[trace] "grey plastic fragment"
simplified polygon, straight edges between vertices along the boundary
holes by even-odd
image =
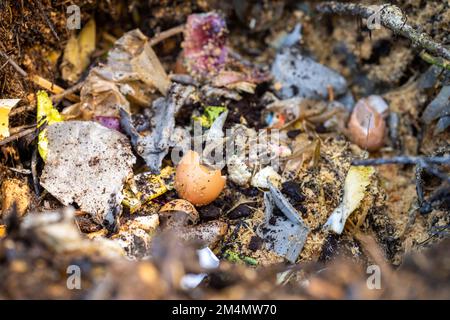
[[[265,244],[267,249],[272,250],[279,255],[285,257],[290,263],[295,263],[302,250],[309,232],[309,230],[293,207],[290,205],[288,207],[284,201],[287,200],[283,195],[284,200],[280,201],[278,192],[275,193],[275,197],[274,198],[272,189],[270,192],[265,192],[264,196],[265,210],[265,219],[263,224],[258,228],[257,232],[259,236],[265,239]],[[276,205],[286,216],[274,215],[273,211]],[[292,208],[295,212],[290,212]],[[289,211],[288,215],[285,214]],[[298,218],[294,217],[295,214]]]
[[[422,116],[422,120],[427,124],[429,124],[433,121],[439,118],[446,116],[450,116],[450,86],[444,86],[439,93],[435,98],[426,108]]]
[[[281,98],[286,99],[296,96],[313,99],[324,99],[328,98],[328,86],[332,87],[336,96],[343,95],[347,90],[347,84],[345,78],[333,70],[316,62],[312,59],[301,54],[299,50],[295,48],[287,48],[278,53],[272,66],[272,73],[276,82],[280,83],[282,86],[280,93]]]
[[[167,97],[162,97],[155,100],[150,111],[150,131],[146,136],[141,136],[133,126],[130,115],[124,110],[120,110],[121,121],[121,125],[125,132],[130,136],[131,142],[136,151],[144,160],[152,173],[158,173],[160,169],[163,159],[167,154],[169,150],[174,144],[172,138],[175,128],[175,115],[181,108],[195,91],[194,86],[186,86],[179,84],[172,84],[169,90]]]
[[[445,116],[441,118],[437,122],[435,130],[435,134],[439,134],[443,132],[448,128],[450,127],[450,116]]]
[[[293,222],[300,224],[304,224],[299,214],[286,198],[282,195],[281,191],[275,187],[272,183],[269,182],[269,187],[270,193],[274,202],[279,209]]]

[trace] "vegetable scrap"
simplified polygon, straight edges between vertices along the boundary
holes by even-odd
[[[37,97],[37,127],[39,128],[45,125],[48,126],[58,122],[63,121],[63,119],[58,110],[54,108],[51,100],[48,95],[45,91],[38,91],[36,95]],[[47,131],[46,127],[45,127],[39,132],[38,139],[38,147],[39,153],[43,160],[46,161],[48,150],[48,144]]]

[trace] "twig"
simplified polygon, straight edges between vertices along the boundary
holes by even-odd
[[[450,177],[446,174],[435,167],[434,165],[450,165],[450,156],[435,157],[399,156],[397,157],[388,158],[368,159],[358,159],[352,161],[352,165],[359,166],[374,166],[390,164],[413,164],[417,165],[421,167],[432,174],[450,183]]]
[[[317,6],[317,10],[322,13],[329,14],[354,15],[367,19],[377,14],[380,19],[380,23],[387,28],[411,40],[415,44],[423,48],[432,54],[450,60],[450,51],[441,44],[433,40],[429,35],[420,32],[407,23],[401,9],[396,6],[390,4],[377,7],[360,4],[350,3],[344,3],[331,1],[321,3]]]
[[[69,98],[69,96],[72,98],[77,97],[73,95],[76,91],[78,91],[82,88],[85,83],[85,81],[82,81],[69,88],[58,94],[53,95],[51,98],[52,102],[55,104],[59,102],[64,98],[67,97]],[[78,97],[77,98],[79,101]]]
[[[34,111],[36,109],[36,105],[28,105],[24,106],[12,109],[8,116],[12,117],[21,114],[25,112]]]
[[[431,64],[450,70],[450,61],[439,57],[435,57],[431,55],[424,51],[423,50],[420,54],[420,57],[425,61]]]
[[[26,136],[35,132],[36,130],[36,128],[31,128],[24,130],[8,137],[7,137],[0,141],[0,146],[7,144],[20,138]]]
[[[150,46],[153,46],[166,39],[184,31],[185,26],[184,24],[169,29],[155,35],[149,42]]]
[[[62,94],[66,91],[63,88],[53,83],[48,80],[37,75],[33,75],[31,79],[35,84],[55,94]],[[66,98],[72,102],[79,102],[79,97],[75,95],[72,93],[65,95]]]
[[[65,90],[61,87],[53,83],[48,80],[37,75],[31,76],[31,81],[37,85],[55,94],[63,94]],[[10,65],[21,75],[24,77],[28,77],[28,73],[23,69],[11,58],[4,52],[0,49],[0,55],[5,58]],[[73,102],[78,102],[80,98],[72,93],[68,93],[65,97],[69,100]]]
[[[398,157],[386,158],[364,159],[356,159],[352,161],[352,164],[356,166],[373,166],[389,164],[419,164],[428,163],[441,165],[446,164],[450,164],[450,156],[436,157],[428,157],[406,156],[396,156]]]
[[[46,14],[43,6],[40,0],[36,0],[37,5],[42,17],[45,21],[46,23],[49,27],[52,33],[59,42],[60,40],[60,39],[57,33],[53,24],[50,20]]]
[[[28,175],[32,173],[31,172],[29,169],[25,169],[10,167],[3,165],[1,165],[2,167],[12,171],[15,172],[22,174]]]
[[[31,163],[31,169],[33,184],[35,192],[38,198],[40,196],[39,181],[38,175],[37,172],[37,147],[34,147],[32,152]]]
[[[26,125],[22,126],[14,127],[9,130],[11,136],[12,135],[13,135],[17,133],[22,132],[22,131],[30,128],[34,128],[37,126],[33,124],[31,125]]]
[[[7,60],[8,63],[20,74],[24,77],[27,77],[28,75],[17,63],[4,52],[1,49],[0,51],[0,55]]]

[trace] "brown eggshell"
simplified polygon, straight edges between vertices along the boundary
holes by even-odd
[[[199,218],[199,214],[197,210],[195,209],[194,205],[189,202],[189,201],[181,199],[175,199],[165,204],[159,211],[160,213],[169,212],[179,211],[180,212],[184,212],[189,216],[189,220],[194,224],[198,222]]]
[[[177,167],[175,179],[175,188],[181,198],[187,200],[196,206],[201,206],[209,204],[217,198],[225,186],[226,179],[221,174],[221,170],[212,170],[200,164],[200,158],[197,152],[193,151],[189,151],[183,157]]]
[[[386,128],[386,124],[382,115],[376,111],[377,110],[369,105],[366,100],[362,99],[356,104],[349,121],[348,127],[350,135],[350,139],[360,147],[369,151],[375,151],[382,147],[384,143],[384,139]]]

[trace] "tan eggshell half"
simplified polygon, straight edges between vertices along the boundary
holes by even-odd
[[[193,151],[188,151],[183,157],[177,167],[175,179],[175,188],[181,198],[187,200],[196,206],[201,206],[209,204],[217,198],[225,186],[226,178],[222,176],[220,170],[212,170],[200,164],[200,158],[197,152]]]
[[[382,147],[384,143],[384,139],[386,128],[386,124],[382,115],[375,110],[366,100],[362,99],[356,104],[349,121],[348,127],[351,140],[360,147],[368,150],[369,151],[375,151]]]
[[[182,199],[175,199],[165,204],[159,211],[160,213],[167,212],[179,211],[184,212],[188,215],[193,224],[197,223],[199,219],[199,214],[194,205],[189,202],[189,201]]]

